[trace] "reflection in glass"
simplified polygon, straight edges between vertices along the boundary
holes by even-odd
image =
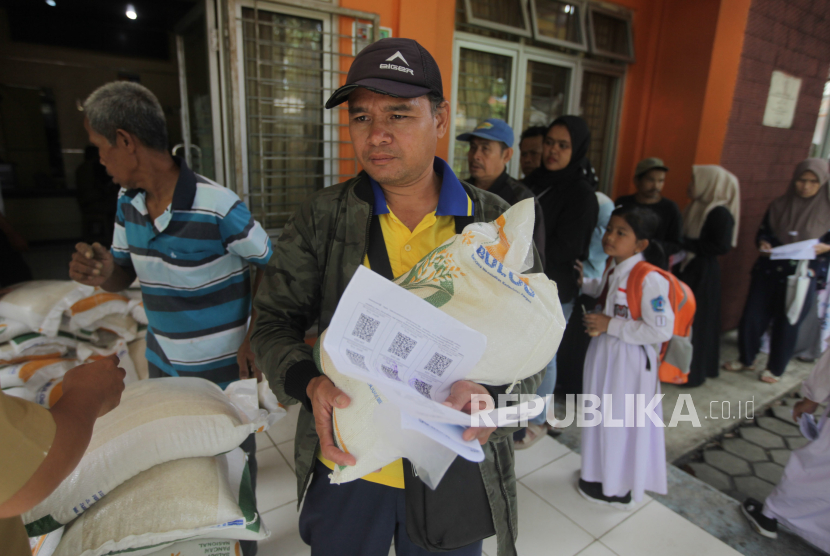
[[[473,130],[477,124],[488,118],[498,118],[508,121],[512,61],[511,57],[461,48],[455,119],[456,135]],[[458,176],[464,178],[468,176],[466,153],[468,149],[468,143],[463,141],[455,141],[453,169]]]

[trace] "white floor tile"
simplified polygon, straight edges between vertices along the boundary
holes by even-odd
[[[277,448],[286,460],[291,469],[294,470],[295,465],[294,452],[294,439],[291,439],[277,446]]]
[[[608,548],[599,541],[595,541],[584,550],[577,555],[580,556],[616,556],[615,553]]]
[[[631,516],[633,512],[628,512],[588,502],[576,490],[581,462],[580,456],[573,452],[562,457],[521,479],[521,483],[540,496],[597,539]],[[646,495],[642,503],[635,511],[640,509],[652,499]]]
[[[276,448],[272,447],[257,453],[258,470],[256,492],[258,510],[263,514],[297,499],[297,491],[295,475]]]
[[[294,503],[291,503],[261,515],[266,527],[272,532],[270,537],[259,543],[258,556],[308,556],[312,553],[310,547],[304,543],[300,537],[298,526],[299,514]]]
[[[519,555],[540,555],[555,554],[559,556],[573,556],[586,547],[594,540],[591,536],[520,483],[518,489],[519,533],[517,543],[517,550]],[[492,537],[484,541],[484,550],[490,554],[496,554],[497,550],[496,538]]]
[[[256,433],[256,448],[258,452],[267,448],[274,446],[273,442],[268,435],[264,432],[260,433]]]
[[[650,504],[602,537],[601,542],[620,556],[647,556],[651,555],[696,556],[703,554],[707,556],[739,556],[738,552],[666,507],[655,501]]]
[[[276,445],[294,438],[296,431],[297,421],[300,409],[300,404],[295,404],[287,407],[288,414],[267,431],[268,436],[272,439],[273,443]]]
[[[547,436],[529,448],[515,451],[515,470],[516,476],[519,480],[526,475],[569,453],[569,449],[549,436]]]

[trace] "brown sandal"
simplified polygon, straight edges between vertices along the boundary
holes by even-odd
[[[770,384],[775,384],[779,382],[780,378],[775,376],[770,370],[763,370],[759,375],[759,381]]]

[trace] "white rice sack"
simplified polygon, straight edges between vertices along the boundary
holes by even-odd
[[[115,353],[119,358],[119,366],[125,370],[125,384],[129,384],[139,380],[136,370],[129,353],[129,349],[127,344],[123,339],[119,339],[106,347],[98,347],[91,344],[79,344],[76,351],[78,360],[84,363],[89,363],[103,359]]]
[[[69,346],[63,343],[45,342],[37,342],[21,348],[14,341],[0,344],[0,365],[15,364],[41,359],[53,359],[63,357],[69,350]]]
[[[240,556],[242,552],[240,541],[228,539],[207,538],[194,540],[178,542],[167,547],[157,552],[154,552],[147,556]]]
[[[33,537],[29,539],[32,552],[32,556],[52,556],[58,545],[62,537],[63,532],[63,528],[61,528],[48,534],[37,537]],[[163,555],[167,556],[171,555]]]
[[[533,263],[532,238],[534,219],[534,200],[530,199],[516,204],[494,222],[469,224],[462,232],[434,250],[395,282],[456,319],[487,336],[487,346],[482,358],[466,379],[488,385],[512,385],[541,371],[555,355],[566,325],[559,300],[557,285],[544,274],[523,274]],[[336,441],[357,459],[357,466],[334,469],[333,482],[345,482],[359,478],[395,460],[399,455],[384,449],[373,421],[374,409],[386,400],[376,388],[338,373],[322,347],[321,337],[319,363],[320,369],[353,399],[348,408],[334,410]]]
[[[0,317],[0,343],[5,343],[18,336],[26,334],[33,331],[29,326],[24,323],[3,317]]]
[[[32,331],[37,331],[49,336],[55,336],[59,329],[63,312],[80,300],[88,296],[93,292],[94,288],[71,281],[45,280],[25,282],[15,288],[0,299],[0,316],[21,322],[29,326]]]
[[[0,388],[25,387],[35,389],[52,379],[63,377],[66,372],[77,365],[76,360],[62,359],[53,359],[37,360],[24,363],[0,367]]]
[[[72,329],[70,326],[70,319],[65,313],[62,317],[61,323],[59,329],[59,335],[66,337],[74,338],[76,340],[84,342],[94,342],[98,341],[98,334],[95,330],[79,329]]]
[[[4,394],[24,399],[31,402],[36,403],[48,409],[55,405],[62,395],[62,377],[50,380],[37,388],[21,387],[15,387],[3,390]]]
[[[126,342],[130,342],[136,339],[138,331],[138,324],[134,318],[128,314],[109,314],[92,325],[95,330],[102,330],[110,332],[125,340]]]
[[[128,306],[129,314],[140,324],[147,325],[148,321],[143,302],[142,294],[140,289],[129,289],[124,292],[130,299]]]
[[[245,454],[238,448],[223,456],[178,459],[157,465],[129,479],[66,527],[54,556],[94,556],[125,552],[133,556],[141,556],[158,552],[160,548],[184,540],[199,538],[223,538],[237,540],[260,540],[270,536],[256,511]]]
[[[142,338],[129,343],[128,346],[129,355],[135,369],[138,380],[147,380],[149,377],[149,372],[148,363],[146,357],[146,340]]]
[[[265,430],[285,415],[285,411],[261,411],[255,420],[251,420],[234,406],[219,386],[200,378],[171,377],[140,381],[127,385],[119,406],[96,421],[90,443],[80,463],[50,496],[22,517],[30,536],[42,535],[72,521],[119,485],[143,471],[165,462],[185,458],[213,456],[227,452],[239,446],[251,433]]]
[[[115,314],[127,314],[130,299],[122,293],[115,293],[107,292],[99,288],[95,288],[91,295],[88,295],[72,304],[66,311],[70,318],[70,328],[74,330],[81,329],[95,329],[95,323],[108,315]]]

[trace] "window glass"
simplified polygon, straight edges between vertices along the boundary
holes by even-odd
[[[510,84],[513,59],[509,57],[465,48],[461,48],[458,73],[458,85],[455,115],[456,135],[473,130],[477,124],[488,118],[498,118],[509,121]],[[455,140],[453,169],[458,176],[464,178],[468,176],[466,155],[469,143]]]
[[[529,31],[528,24],[526,17],[526,12],[521,0],[466,0],[469,2],[470,10],[468,17],[480,24],[492,23],[501,26],[512,27],[525,32]]]
[[[580,6],[563,1],[555,0],[533,0],[536,18],[535,24],[538,40],[552,39],[584,45],[580,20]]]
[[[610,134],[615,100],[615,93],[618,77],[585,71],[583,75],[580,103],[580,115],[586,121],[591,132],[591,145],[588,157],[601,180],[600,187],[607,186],[602,181],[608,160],[606,159],[615,138]]]
[[[525,93],[522,123],[522,130],[516,130],[517,138],[521,131],[533,126],[547,126],[555,119],[564,114],[568,103],[568,92],[571,75],[571,69],[531,60],[527,64]]]
[[[630,26],[630,22],[626,19],[621,18],[598,11],[594,10],[591,14],[594,52],[601,54],[612,54],[624,58],[628,58],[632,57]]]

